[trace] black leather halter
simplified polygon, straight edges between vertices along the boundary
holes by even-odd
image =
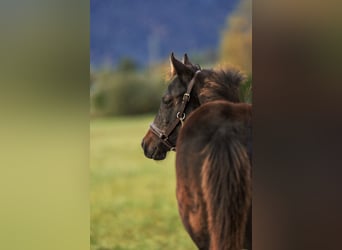
[[[186,115],[184,111],[185,111],[187,104],[189,101],[191,92],[196,80],[197,75],[201,72],[200,68],[199,70],[197,70],[194,76],[191,80],[189,84],[186,92],[183,96],[182,103],[180,108],[176,115],[176,118],[171,124],[166,131],[164,131],[158,128],[154,123],[150,124],[150,131],[157,136],[166,147],[171,151],[176,151],[176,145],[175,145],[169,141],[169,137],[170,135],[175,129],[179,123],[183,124],[183,122],[185,119]]]

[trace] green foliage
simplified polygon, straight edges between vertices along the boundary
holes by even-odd
[[[99,110],[101,110],[105,109],[106,103],[105,104],[106,98],[105,93],[103,92],[99,92],[95,94],[93,98],[94,107]]]
[[[96,72],[96,81],[91,91],[91,107],[92,115],[130,115],[157,112],[159,105],[163,89],[165,86],[160,79],[151,77],[145,72],[130,71],[133,69],[124,68],[119,70],[104,70]]]
[[[244,83],[240,85],[239,92],[240,99],[242,102],[251,103],[252,103],[252,76],[250,75]]]
[[[119,63],[118,68],[117,66],[118,70],[118,71],[127,72],[131,72],[136,71],[138,67],[136,63],[133,59],[127,58],[123,58]]]
[[[169,153],[167,159],[161,162],[156,162],[145,157],[140,146],[141,140],[153,118],[152,116],[143,116],[145,117],[98,119],[92,120],[90,126],[91,149],[90,154],[90,178],[91,244],[91,250],[116,250],[120,249],[129,250],[152,250],[156,249],[171,250],[177,249],[188,250],[197,249],[183,227],[178,212],[175,194],[175,184],[174,152]]]

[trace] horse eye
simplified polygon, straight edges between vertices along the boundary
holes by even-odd
[[[164,97],[163,95],[162,102],[165,104],[170,104],[171,103],[173,99],[171,95],[165,95]]]

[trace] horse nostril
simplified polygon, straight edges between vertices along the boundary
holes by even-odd
[[[144,138],[141,143],[141,147],[144,148],[145,146]]]

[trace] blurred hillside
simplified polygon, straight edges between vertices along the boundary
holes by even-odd
[[[237,6],[238,0],[184,0],[178,1],[142,0],[91,0],[91,21],[90,25],[91,31],[90,38],[91,64],[93,68],[106,63],[116,66],[122,58],[130,58],[137,62],[141,67],[158,61],[167,57],[171,50],[179,54],[186,52],[192,55],[198,52],[205,51],[215,51],[219,44],[219,38],[221,33],[225,26],[225,21],[229,13]]]
[[[98,27],[91,30],[92,39],[99,42],[92,42],[91,54],[93,62],[98,60],[98,65],[91,65],[91,84],[90,88],[91,112],[92,117],[97,116],[130,115],[153,113],[157,112],[162,94],[166,87],[165,79],[169,72],[169,63],[168,58],[171,51],[176,52],[176,56],[180,59],[186,51],[192,62],[198,64],[203,68],[212,68],[218,65],[235,67],[243,71],[248,77],[246,83],[241,86],[240,91],[241,101],[252,103],[251,46],[252,31],[251,14],[251,0],[241,0],[232,5],[220,0],[210,1],[200,0],[194,9],[189,11],[195,1],[178,1],[171,6],[163,7],[159,4],[166,1],[155,1],[149,0],[136,2],[136,0],[125,1],[121,0],[111,1],[104,0],[98,1],[92,0],[92,27]],[[155,3],[152,8],[157,8],[155,13],[147,7]],[[149,40],[148,35],[153,33],[157,29],[153,39]],[[206,29],[210,29],[211,25],[215,26],[209,33]],[[223,6],[221,10],[217,10],[218,6]],[[138,13],[134,19],[132,13]],[[214,9],[217,13],[210,14]],[[210,32],[217,34],[211,36]],[[234,8],[228,13],[229,8]],[[99,13],[105,13],[102,17]],[[207,5],[207,10],[203,7]],[[206,48],[203,44],[208,44]],[[122,1],[123,5],[119,5]],[[113,42],[109,42],[112,38]]]

